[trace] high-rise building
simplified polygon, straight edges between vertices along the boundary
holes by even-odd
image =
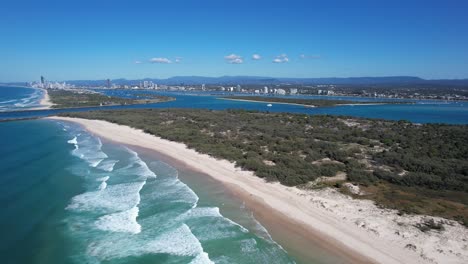
[[[45,82],[45,78],[43,76],[39,77],[41,78],[41,83],[44,87]]]
[[[281,95],[285,95],[286,93],[287,92],[283,89],[279,88],[280,89],[275,89],[275,93]]]
[[[110,88],[111,86],[111,84],[110,79],[107,79],[106,84],[107,88]]]

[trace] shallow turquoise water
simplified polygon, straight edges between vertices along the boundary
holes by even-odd
[[[153,157],[143,157],[133,150],[126,147],[104,142],[73,124],[44,120],[0,123],[0,135],[3,139],[0,150],[0,202],[5,206],[0,215],[2,237],[0,250],[3,263],[290,263],[294,260],[277,244],[270,238],[268,232],[246,211],[239,207],[228,211],[241,225],[221,214],[218,201],[211,199],[209,194],[200,197],[187,185],[179,179],[177,169]]]

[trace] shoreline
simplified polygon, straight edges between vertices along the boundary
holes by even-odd
[[[123,144],[135,151],[144,155],[166,163],[175,168],[179,171],[179,178],[199,195],[198,190],[192,186],[193,181],[206,185],[218,188],[216,192],[221,192],[223,196],[242,205],[252,213],[255,220],[259,222],[266,230],[271,239],[290,255],[297,263],[319,263],[324,264],[345,263],[349,262],[346,252],[342,253],[335,250],[331,250],[328,245],[318,238],[304,239],[304,235],[303,230],[295,225],[291,225],[286,216],[269,209],[249,197],[240,190],[237,193],[235,186],[229,186],[212,178],[212,177],[189,166],[183,162],[167,155],[156,150],[139,146]],[[121,144],[106,138],[102,138],[106,141],[115,144]],[[193,177],[190,181],[184,174],[188,173]],[[221,212],[224,216],[226,215],[222,212],[224,208],[220,207]],[[255,207],[255,212],[250,209]],[[235,219],[228,218],[236,222]]]
[[[60,117],[52,117],[51,119],[73,122],[81,125],[91,133],[117,143],[135,146],[157,152],[184,164],[188,167],[204,174],[221,183],[238,198],[243,200],[262,224],[269,228],[279,230],[268,230],[272,233],[283,233],[284,241],[291,241],[291,245],[285,242],[294,252],[312,255],[307,246],[319,243],[328,251],[345,259],[347,263],[447,263],[461,263],[468,258],[463,240],[468,238],[466,229],[455,224],[448,226],[444,234],[429,234],[418,231],[413,225],[424,216],[398,216],[394,210],[378,209],[371,201],[356,200],[332,190],[307,191],[285,186],[278,183],[268,183],[249,172],[241,170],[228,161],[216,159],[188,148],[183,144],[165,140],[136,129],[103,121]],[[406,221],[407,225],[401,226],[397,221]]]
[[[319,263],[324,264],[347,263],[374,263],[365,258],[357,259],[355,255],[351,255],[348,251],[333,245],[333,241],[319,235],[310,236],[301,225],[292,224],[286,215],[277,212],[270,207],[263,204],[262,201],[241,190],[234,185],[224,183],[217,180],[195,168],[188,165],[184,162],[168,155],[151,148],[133,145],[124,144],[139,153],[143,153],[156,159],[164,162],[175,168],[180,172],[195,174],[195,181],[211,185],[215,184],[221,191],[223,195],[242,204],[252,213],[254,217],[267,231],[270,238],[295,259],[296,263]],[[102,138],[106,141],[115,144],[123,144],[107,138]],[[193,189],[191,185],[184,181],[188,185]],[[188,180],[182,178],[180,180]]]
[[[39,103],[42,106],[34,107],[26,110],[44,110],[51,109],[54,104],[51,102],[50,97],[48,93],[47,89],[41,88],[35,88],[42,90],[44,93]]]

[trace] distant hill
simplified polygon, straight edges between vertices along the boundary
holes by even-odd
[[[154,83],[170,85],[199,85],[203,84],[212,85],[245,85],[249,84],[254,85],[296,84],[299,85],[317,85],[324,84],[347,85],[409,85],[413,84],[422,85],[468,85],[468,79],[446,80],[426,80],[418,77],[406,76],[374,77],[358,77],[340,78],[336,77],[330,78],[280,78],[257,76],[228,76],[214,77],[192,76],[177,76],[165,79],[161,79],[149,78],[138,80],[114,79],[111,83],[120,84],[136,84],[142,81],[153,81]],[[94,81],[101,85],[106,84],[104,80],[99,81]],[[78,81],[72,81],[73,83]]]

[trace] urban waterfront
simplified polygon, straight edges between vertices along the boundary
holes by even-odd
[[[153,104],[121,106],[109,106],[104,108],[109,109],[160,108],[194,108],[218,110],[227,109],[239,109],[263,111],[278,112],[285,112],[305,114],[325,114],[393,120],[405,120],[416,123],[435,123],[458,124],[468,124],[468,103],[463,101],[421,100],[391,99],[339,96],[293,96],[293,98],[330,99],[364,101],[376,101],[381,102],[385,100],[392,102],[413,102],[410,104],[390,104],[368,105],[347,105],[327,107],[311,108],[306,108],[302,106],[278,104],[274,104],[269,108],[266,103],[245,102],[222,100],[217,99],[220,97],[233,94],[231,93],[224,93],[208,94],[205,92],[169,92],[149,90],[122,90],[99,89],[95,90],[107,95],[128,98],[134,98],[143,92],[148,93],[176,97],[175,101]],[[46,116],[64,112],[99,110],[104,107],[91,107],[89,108],[35,110],[31,111],[26,108],[21,108],[22,111],[18,111],[8,112],[9,111],[0,112],[0,119],[31,118]]]

